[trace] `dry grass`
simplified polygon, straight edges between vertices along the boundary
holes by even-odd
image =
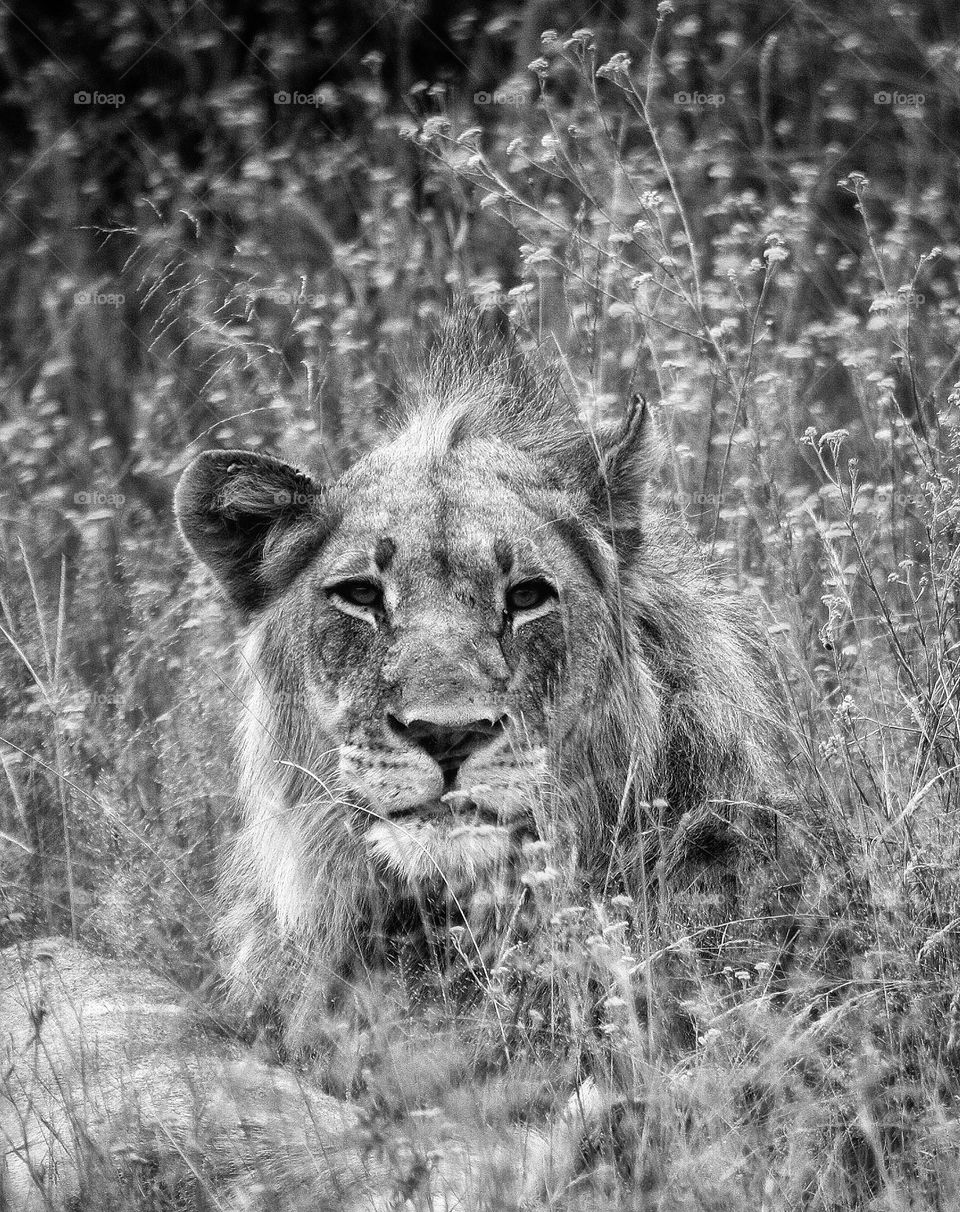
[[[686,45],[668,13],[645,60],[597,56],[587,35],[544,39],[542,62],[478,130],[456,96],[430,99],[437,112],[413,134],[371,77],[356,96],[366,127],[319,153],[291,138],[271,160],[251,125],[240,175],[196,185],[171,173],[129,232],[103,236],[124,250],[101,290],[125,294],[124,307],[77,301],[88,281],[33,258],[18,284],[21,317],[44,298],[47,317],[30,332],[31,369],[8,367],[2,418],[0,749],[9,793],[0,805],[0,941],[58,931],[142,960],[193,988],[210,979],[209,904],[218,841],[233,827],[228,737],[234,712],[231,621],[177,544],[167,503],[176,474],[202,444],[261,447],[334,471],[368,443],[392,397],[392,355],[424,333],[452,291],[501,306],[534,354],[563,364],[566,385],[590,416],[611,416],[637,388],[655,400],[667,448],[662,484],[734,586],[759,594],[780,656],[800,805],[794,827],[811,831],[799,940],[785,976],[775,969],[772,922],[730,923],[721,949],[701,947],[662,888],[612,903],[571,903],[562,878],[535,883],[545,925],[535,945],[507,951],[477,1006],[391,1004],[329,1024],[328,1081],[384,1123],[413,1108],[440,1107],[453,1123],[501,1124],[558,1105],[587,1071],[601,1083],[608,1106],[587,1175],[552,1198],[556,1209],[891,1209],[953,1206],[958,1175],[958,807],[960,803],[960,314],[956,294],[960,252],[949,182],[956,163],[933,135],[934,112],[878,114],[892,134],[888,164],[873,140],[841,157],[813,137],[784,142],[742,94],[696,108],[669,100],[670,59]],[[354,220],[334,229],[328,206],[348,163]]]

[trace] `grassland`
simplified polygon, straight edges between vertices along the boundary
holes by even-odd
[[[453,44],[469,66],[444,87],[388,78],[376,48],[306,103],[273,101],[243,72],[180,99],[162,96],[164,130],[204,128],[192,155],[152,134],[147,91],[111,108],[40,99],[37,63],[23,69],[32,145],[8,148],[0,261],[3,401],[0,405],[0,708],[5,789],[0,805],[0,943],[54,931],[147,963],[190,988],[208,988],[214,971],[209,920],[218,850],[234,826],[229,741],[235,711],[232,620],[175,538],[169,498],[178,473],[203,445],[262,447],[333,474],[372,442],[395,393],[395,355],[418,341],[453,295],[500,309],[532,356],[561,365],[566,388],[590,417],[611,417],[636,390],[653,400],[667,451],[659,488],[715,559],[719,576],[756,599],[778,653],[799,804],[793,828],[811,832],[799,942],[786,982],[771,980],[772,923],[730,923],[739,960],[709,963],[666,902],[652,924],[641,898],[567,904],[562,879],[542,885],[546,926],[536,952],[520,959],[553,990],[550,1015],[519,1020],[505,1071],[490,1036],[521,960],[509,955],[470,1022],[432,1010],[430,1062],[406,1013],[333,1025],[331,1084],[384,1120],[411,1106],[499,1122],[559,1099],[586,1069],[602,1077],[611,1109],[588,1177],[556,1195],[556,1208],[762,1209],[954,1208],[960,1185],[960,894],[960,480],[960,341],[956,42],[949,18],[934,4],[866,5],[854,15],[806,4],[784,20],[677,3],[637,20],[532,36],[519,10]],[[176,34],[178,53],[202,65],[207,28],[198,12]],[[515,72],[490,69],[489,47],[508,47]],[[97,86],[68,55],[75,88]],[[120,28],[99,14],[110,48]]]

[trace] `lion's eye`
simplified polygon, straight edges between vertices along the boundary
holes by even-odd
[[[360,579],[355,579],[338,583],[330,587],[330,591],[350,604],[360,607],[377,610],[383,607],[383,594],[380,586],[373,582]]]
[[[505,596],[506,610],[511,613],[526,612],[537,608],[556,594],[551,584],[542,578],[532,578],[513,585],[507,592]]]

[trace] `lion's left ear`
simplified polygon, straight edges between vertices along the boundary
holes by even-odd
[[[658,463],[654,430],[647,401],[639,394],[632,397],[622,420],[595,430],[590,439],[593,455],[585,485],[589,502],[597,524],[609,534],[623,564],[640,550],[642,517],[647,485]]]

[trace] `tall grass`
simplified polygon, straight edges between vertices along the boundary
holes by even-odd
[[[228,738],[234,711],[231,622],[173,536],[169,487],[192,453],[204,444],[262,446],[334,472],[370,443],[394,390],[393,351],[417,339],[454,292],[501,310],[533,356],[562,364],[565,388],[591,418],[614,416],[635,389],[654,399],[665,450],[660,494],[683,513],[729,584],[754,597],[778,651],[800,804],[793,829],[810,832],[794,951],[785,977],[772,921],[732,922],[710,961],[666,889],[608,901],[572,898],[556,855],[531,855],[530,887],[542,914],[535,942],[507,945],[470,1014],[444,1004],[411,1007],[401,990],[328,1025],[327,1081],[387,1123],[406,1109],[440,1107],[452,1122],[496,1125],[558,1107],[588,1072],[601,1090],[588,1176],[552,1194],[555,1208],[805,1209],[951,1207],[960,1184],[957,1117],[960,745],[960,318],[952,153],[938,145],[935,104],[892,106],[843,89],[850,68],[833,66],[821,125],[781,137],[768,93],[791,68],[789,41],[770,34],[756,51],[760,98],[713,83],[679,88],[690,30],[662,3],[649,47],[622,52],[589,31],[544,35],[530,72],[473,106],[451,89],[416,93],[425,121],[398,116],[372,61],[353,94],[363,129],[321,151],[293,137],[268,153],[255,124],[235,129],[243,150],[238,174],[191,182],[159,163],[134,228],[97,233],[123,249],[116,276],[91,285],[123,304],[82,302],[83,274],[38,269],[19,286],[49,318],[32,337],[37,360],[26,377],[10,379],[3,414],[2,757],[10,794],[0,809],[0,940],[60,930],[148,961],[194,985],[212,973],[207,915],[217,847],[233,826]],[[333,179],[351,196],[355,222],[338,224]],[[856,128],[851,105],[868,133],[837,151],[830,143]],[[926,66],[945,88],[944,56],[929,45]],[[888,135],[892,167],[872,131]]]

